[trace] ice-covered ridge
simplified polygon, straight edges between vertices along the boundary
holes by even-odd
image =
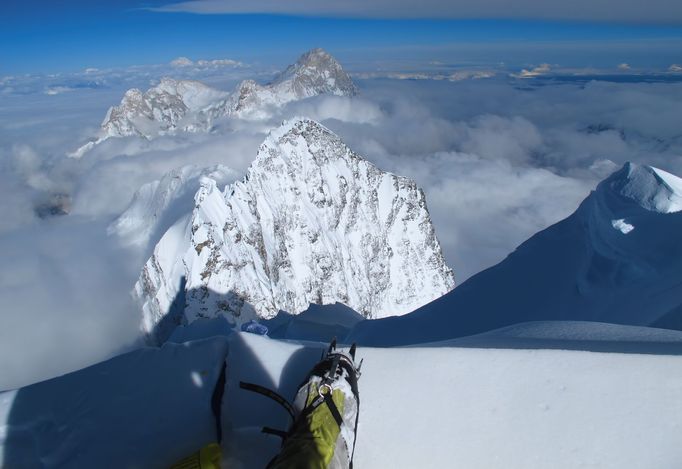
[[[381,317],[406,313],[450,290],[454,285],[454,276],[445,263],[426,206],[424,194],[411,180],[383,172],[350,150],[336,135],[316,122],[298,118],[285,123],[266,138],[244,180],[229,186],[222,193],[211,178],[202,178],[193,212],[165,233],[144,268],[136,287],[136,294],[143,305],[146,331],[152,334],[178,297],[184,297],[182,318],[175,318],[181,323],[193,322],[196,318],[222,316],[235,323],[256,317],[271,318],[281,309],[295,314],[307,309],[309,304],[344,303],[367,317]]]
[[[222,165],[203,168],[192,165],[188,165],[173,170],[167,173],[160,179],[143,185],[135,194],[129,206],[108,228],[108,232],[119,237],[126,245],[146,246],[156,232],[164,233],[170,226],[192,209],[194,200],[193,196],[200,186],[200,177],[207,176],[223,186],[237,179],[237,174],[234,170]]]

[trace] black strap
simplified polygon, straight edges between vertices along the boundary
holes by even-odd
[[[332,398],[332,391],[324,394],[324,400],[328,407],[334,419],[340,428],[343,424],[343,419],[337,407]]]
[[[211,401],[212,414],[214,415],[216,427],[217,442],[221,444],[222,438],[221,411],[226,379],[226,361],[223,359],[223,365],[219,376],[213,391]]]
[[[304,408],[299,416],[299,419],[304,420],[320,405],[324,402],[324,398],[322,396],[318,396],[317,398],[306,407]]]
[[[284,398],[279,394],[269,389],[264,387],[257,384],[240,381],[239,386],[243,389],[258,393],[263,395],[273,400],[285,408],[293,420],[295,420],[295,413],[293,408],[291,404]]]
[[[356,395],[357,408],[354,432],[353,446],[350,458],[350,464],[349,469],[353,469],[353,462],[355,447],[357,439],[357,434],[359,415],[359,410],[360,404],[359,395]]]
[[[319,396],[305,408],[304,408],[299,417],[299,418],[304,419],[323,403],[326,403],[334,419],[340,428],[343,424],[343,419],[336,405],[333,400],[332,395],[333,390]]]

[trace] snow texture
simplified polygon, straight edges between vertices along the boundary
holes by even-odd
[[[357,358],[364,360],[359,384],[360,412],[354,466],[366,468],[460,467],[475,468],[558,468],[594,467],[613,468],[647,468],[676,467],[682,459],[677,433],[682,417],[682,407],[678,397],[682,387],[677,370],[682,362],[682,333],[642,328],[621,331],[622,325],[593,329],[591,324],[567,324],[558,322],[518,326],[517,333],[558,350],[530,349],[522,340],[506,337],[507,349],[499,348],[495,333],[471,339],[464,349],[457,346],[412,347],[387,349],[359,348]],[[279,440],[259,433],[261,425],[285,429],[288,423],[286,412],[261,396],[238,389],[239,379],[273,387],[286,397],[292,396],[306,372],[319,358],[323,346],[287,344],[243,333],[231,339],[223,419],[226,426],[232,429],[224,448],[232,464],[242,464],[247,468],[264,467],[279,448]],[[669,355],[626,353],[602,353],[562,350],[566,335],[610,344],[611,351],[647,353],[647,343],[633,350],[630,344],[619,342],[619,337],[648,336],[654,348],[659,335],[667,342]]]
[[[405,314],[449,291],[454,285],[454,275],[446,265],[427,210],[424,194],[411,180],[383,172],[353,152],[333,133],[316,122],[296,118],[272,131],[261,147],[245,178],[220,192],[214,179],[204,177],[195,198],[194,210],[169,229],[160,240],[144,267],[134,293],[143,306],[143,330],[158,341],[164,341],[176,325],[190,323],[196,319],[223,316],[235,325],[257,318],[272,318],[281,310],[294,314],[306,310],[310,304],[343,303],[369,318]]]
[[[443,340],[477,333],[525,321],[544,320],[585,320],[642,326],[650,326],[682,329],[682,246],[678,237],[682,230],[682,215],[679,211],[682,194],[682,179],[655,168],[628,163],[604,181],[585,199],[574,214],[530,238],[499,264],[474,276],[448,294],[404,317],[359,323],[348,338],[362,343],[385,346]],[[434,324],[428,328],[418,328],[417,324]]]

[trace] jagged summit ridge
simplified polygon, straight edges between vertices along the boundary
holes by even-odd
[[[159,84],[143,92],[135,87],[126,91],[119,105],[110,107],[101,125],[98,137],[84,145],[68,156],[79,158],[95,146],[109,138],[133,136],[149,139],[162,135],[173,134],[178,131],[195,132],[209,130],[211,121],[206,118],[214,107],[230,94],[212,88],[198,81],[190,80],[175,80],[164,76]]]
[[[296,313],[306,310],[309,304],[344,303],[367,317],[381,317],[406,313],[454,288],[454,275],[446,265],[427,210],[424,194],[413,181],[380,170],[353,152],[333,133],[316,122],[298,118],[285,123],[266,138],[244,180],[229,186],[222,193],[211,178],[202,178],[192,214],[169,230],[160,241],[143,271],[134,291],[143,305],[145,330],[151,333],[179,294],[184,295],[184,311],[179,323],[190,322],[200,317],[223,316],[235,323],[255,317],[270,318],[280,310]],[[184,292],[179,291],[181,278],[185,278]]]
[[[198,81],[182,80],[174,80],[170,78],[163,78],[158,85],[147,90],[144,94],[139,89],[131,89],[126,92],[119,106],[115,106],[110,109],[102,124],[102,130],[106,136],[128,136],[135,135],[149,138],[178,130],[192,131],[197,129],[192,122],[187,122],[183,127],[181,121],[189,112],[196,112],[208,107],[217,100],[223,98],[226,94],[205,85]]]

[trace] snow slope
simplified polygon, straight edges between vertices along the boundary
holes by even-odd
[[[467,342],[388,349],[358,348],[358,358],[364,358],[359,386],[361,399],[355,467],[368,468],[446,467],[531,469],[588,467],[654,469],[679,467],[682,462],[679,429],[682,422],[682,381],[679,370],[682,365],[682,333],[645,328],[558,322],[519,325],[512,329],[461,340]],[[227,353],[227,377],[222,408],[224,467],[262,468],[279,448],[279,439],[259,432],[263,425],[285,429],[288,423],[285,411],[265,397],[239,389],[239,380],[261,383],[290,398],[310,367],[319,359],[324,343],[290,343],[244,333],[233,333],[228,336],[134,352],[80,371],[15,391],[0,394],[0,438],[3,467],[46,467],[161,468],[215,439],[214,421],[210,411],[210,398],[222,361]],[[583,342],[588,348],[592,342],[609,343],[613,354],[562,349],[565,342]],[[552,344],[553,350],[514,347],[519,338]],[[498,348],[500,336],[507,342],[508,349]]]
[[[79,371],[13,391],[0,393],[0,466],[7,469],[60,468],[161,468],[166,467],[215,439],[215,423],[211,409],[211,397],[227,353],[227,340],[223,336],[184,344],[169,344],[160,349],[143,349],[123,355]]]
[[[326,304],[342,302],[368,318],[407,313],[450,290],[454,284],[454,276],[445,263],[431,223],[423,192],[412,181],[380,170],[353,152],[333,133],[316,122],[304,119],[295,119],[272,131],[261,147],[245,178],[220,192],[214,179],[201,178],[201,188],[195,196],[195,209],[166,232],[145,265],[135,288],[135,295],[143,306],[143,329],[158,341],[164,341],[176,325],[189,323],[199,318],[223,316],[236,325],[258,317],[271,319],[281,310],[295,314],[307,309],[310,303]]]
[[[682,228],[682,180],[659,169],[629,163],[599,184],[573,215],[530,238],[499,264],[474,276],[448,294],[404,317],[358,324],[349,339],[369,345],[395,345],[441,340],[477,333],[525,321],[540,320],[586,320],[624,324],[682,328],[682,244],[678,241]]]

